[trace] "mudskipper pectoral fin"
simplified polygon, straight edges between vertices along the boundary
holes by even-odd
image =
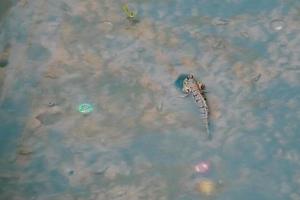
[[[185,98],[189,96],[191,94],[189,93],[186,94],[182,96],[179,96],[179,98]]]

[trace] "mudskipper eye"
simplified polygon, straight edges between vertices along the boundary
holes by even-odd
[[[189,79],[193,79],[193,75],[191,74],[189,74],[187,78]]]

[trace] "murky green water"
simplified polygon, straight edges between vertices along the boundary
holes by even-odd
[[[0,21],[4,15],[8,12],[13,3],[13,1],[9,0],[2,0],[0,3]]]
[[[155,200],[236,199],[278,200],[285,199],[298,200],[300,181],[299,133],[300,105],[300,34],[300,3],[295,0],[244,0],[210,1],[180,0],[150,1],[134,0],[130,1],[82,0],[27,1],[23,0],[10,4],[0,2],[0,137],[0,199],[23,200],[58,200],[80,199],[84,200],[151,199]],[[177,98],[183,95],[174,83],[179,75],[191,72],[206,85],[210,127],[212,141],[205,140],[206,133],[200,114],[192,98]],[[122,10],[123,3],[128,3],[130,9],[137,12],[139,23],[132,25]],[[93,112],[89,114],[78,113],[78,105],[88,103],[93,106]],[[195,166],[202,161],[210,163],[208,173],[196,172]],[[207,193],[200,184],[209,179],[212,186]]]

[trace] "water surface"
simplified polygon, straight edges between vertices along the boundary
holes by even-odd
[[[300,196],[298,189],[300,185],[299,131],[300,69],[299,1],[293,0],[286,1],[276,0],[242,0],[210,1],[181,0],[149,1],[135,0],[124,2],[105,0],[70,1],[66,0],[24,0],[11,4],[7,1],[0,2],[0,59],[6,59],[8,64],[0,69],[0,186],[0,199],[25,200],[86,199],[96,200],[139,199],[176,200],[217,199],[298,200]],[[210,130],[213,138],[209,142],[202,137],[207,133],[192,98],[177,98],[183,95],[174,83],[180,74],[192,73],[206,85],[209,110]],[[197,182],[207,178],[219,184],[210,198],[196,190]],[[132,25],[121,10],[123,3],[128,3],[130,9],[138,12],[139,23]],[[197,174],[193,167],[202,160],[208,160],[211,164],[211,170],[205,174]],[[95,108],[88,116],[78,112],[77,107],[82,103],[89,103]]]

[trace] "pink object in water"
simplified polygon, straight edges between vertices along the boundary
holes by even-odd
[[[195,166],[194,168],[196,172],[201,173],[205,173],[209,171],[210,170],[210,166],[211,166],[209,161],[202,161],[196,165]]]

